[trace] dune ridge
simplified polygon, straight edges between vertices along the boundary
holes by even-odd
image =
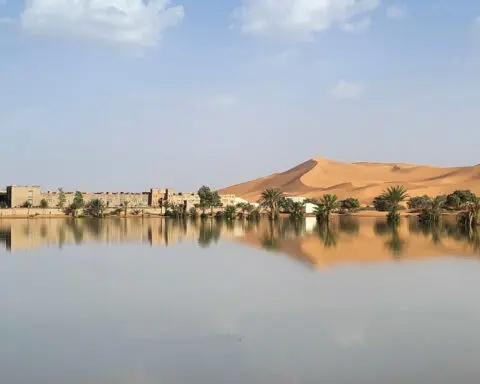
[[[447,194],[459,189],[468,189],[480,195],[480,165],[463,167],[437,167],[426,165],[418,165],[403,163],[386,163],[362,162],[348,163],[320,158],[314,158],[284,172],[274,174],[239,184],[220,190],[221,193],[231,193],[250,201],[257,201],[260,197],[262,191],[267,188],[280,188],[287,196],[319,197],[326,193],[334,193],[341,199],[348,197],[356,197],[364,204],[370,204],[374,197],[378,195],[389,186],[399,184],[405,185],[412,197],[426,194],[433,196]]]

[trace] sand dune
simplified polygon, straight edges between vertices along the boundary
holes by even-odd
[[[250,201],[257,201],[262,191],[267,188],[280,188],[286,195],[310,197],[319,197],[326,193],[334,193],[341,199],[348,197],[357,197],[363,204],[368,204],[388,186],[399,184],[404,185],[412,196],[427,194],[432,196],[450,193],[458,189],[468,189],[480,195],[480,165],[468,167],[445,168],[422,165],[358,162],[360,163],[346,163],[319,158],[315,158],[301,164],[285,172],[274,174],[223,189],[220,193],[233,193]]]

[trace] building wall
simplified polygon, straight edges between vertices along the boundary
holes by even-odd
[[[110,192],[104,193],[96,193],[82,192],[84,202],[87,203],[94,199],[99,199],[103,201],[110,207],[121,207],[126,201],[129,207],[160,207],[163,202],[167,201],[171,204],[184,205],[186,210],[191,208],[200,203],[200,197],[195,193],[176,193],[171,189],[164,189],[152,188],[150,192],[138,193],[114,193]],[[39,207],[42,200],[46,200],[49,208],[56,208],[58,204],[60,195],[58,191],[53,191],[41,192],[40,186],[9,186],[7,189],[7,198],[10,207],[15,208],[22,207],[26,201],[29,201],[33,207]],[[235,195],[220,195],[221,201],[224,207],[230,205],[236,205],[237,199]],[[74,192],[65,192],[65,202],[64,207],[70,206],[73,202],[75,194]]]
[[[85,204],[94,199],[99,199],[105,202],[110,207],[121,207],[127,201],[129,207],[147,207],[149,204],[149,193],[92,193],[84,192],[82,193]],[[60,194],[57,192],[48,192],[41,193],[41,197],[38,203],[39,206],[41,198],[47,201],[49,207],[53,208],[57,206]],[[73,203],[75,193],[71,192],[66,192],[65,195],[66,200],[64,206],[67,207]]]
[[[10,207],[19,207],[23,206],[25,202],[29,202],[32,206],[36,206],[40,205],[41,197],[41,192],[39,186],[8,186],[7,189],[7,196]]]

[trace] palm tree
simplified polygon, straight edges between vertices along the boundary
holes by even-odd
[[[269,188],[262,192],[262,195],[260,201],[260,205],[264,208],[269,209],[270,219],[273,220],[277,219],[279,214],[279,202],[281,201],[282,195],[280,189],[273,188]]]
[[[233,220],[235,219],[237,214],[236,209],[236,207],[232,205],[228,205],[225,209],[224,216],[227,220]]]
[[[381,198],[388,202],[388,203],[391,208],[389,213],[387,217],[390,224],[398,224],[400,220],[400,216],[398,212],[400,208],[400,203],[406,200],[409,196],[406,189],[400,185],[390,187],[382,193]]]
[[[326,194],[319,200],[315,204],[314,211],[318,221],[324,221],[328,222],[330,218],[331,213],[338,208],[340,204],[338,200],[336,195],[332,194]]]
[[[304,212],[305,204],[302,202],[294,202],[292,201],[289,206],[290,212],[290,218],[293,219],[300,219],[304,217]]]
[[[427,206],[423,208],[419,216],[420,223],[429,225],[436,224],[440,221],[443,210],[446,200],[444,196],[437,196],[436,198],[427,203]]]

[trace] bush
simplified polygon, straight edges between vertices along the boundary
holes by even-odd
[[[467,203],[471,203],[475,202],[476,198],[475,194],[474,194],[469,190],[458,190],[447,196],[446,201],[446,205],[450,208],[455,210],[459,210],[462,209],[462,206]]]
[[[354,198],[348,198],[346,199],[341,201],[340,203],[340,207],[342,210],[349,211],[354,211],[360,208],[360,203],[358,199]]]
[[[393,208],[391,203],[385,198],[387,197],[380,195],[382,196],[377,196],[373,201],[373,205],[376,210],[378,211],[385,212],[389,211]]]
[[[103,217],[106,210],[106,205],[102,200],[98,199],[93,199],[86,204],[84,209],[84,213],[87,215],[99,218]]]
[[[431,198],[426,195],[422,195],[424,196],[411,197],[407,204],[408,208],[412,210],[421,209],[427,208],[431,203]]]

